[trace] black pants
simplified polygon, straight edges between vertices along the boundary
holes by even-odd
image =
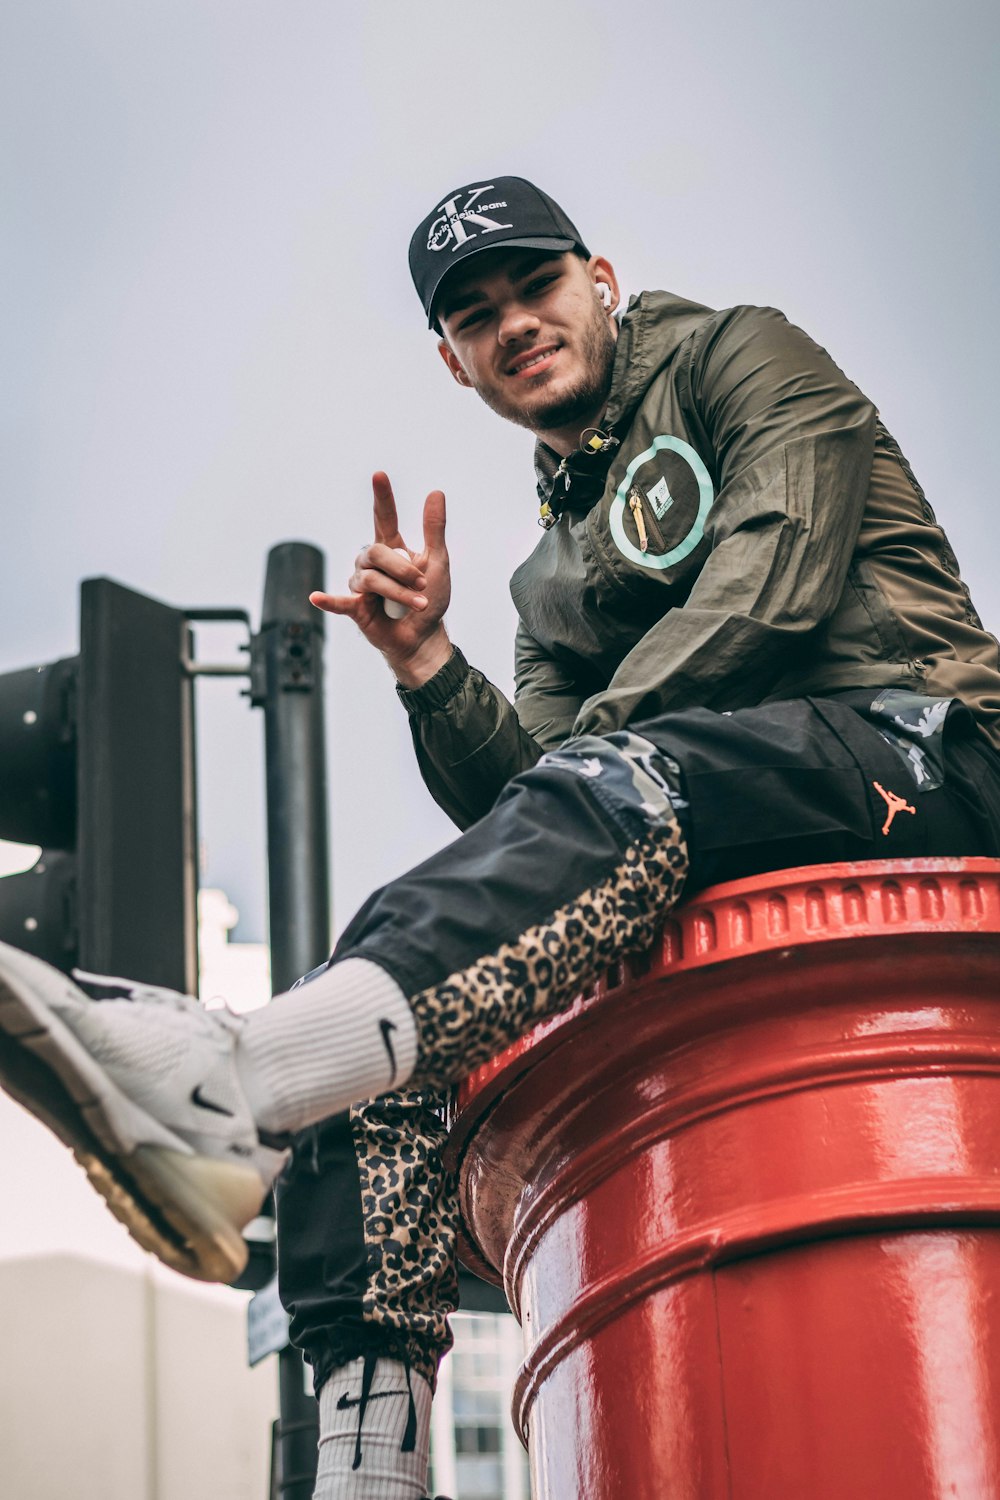
[[[963,708],[889,693],[882,702],[854,693],[823,700],[800,700],[722,714],[699,710],[663,716],[608,739],[572,740],[510,783],[491,813],[445,850],[372,896],[348,927],[330,963],[358,955],[381,964],[411,998],[421,1043],[417,1072],[407,1092],[365,1103],[304,1133],[278,1192],[279,1285],[296,1341],[313,1365],[317,1390],[336,1367],[361,1354],[387,1352],[431,1379],[450,1340],[446,1315],[455,1307],[455,1186],[442,1167],[441,1093],[463,1074],[570,1000],[619,954],[642,946],[683,889],[797,865],[885,857],[1000,855],[1000,760]]]

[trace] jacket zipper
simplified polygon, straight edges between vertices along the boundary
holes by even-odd
[[[658,525],[647,505],[643,492],[637,485],[633,485],[628,494],[628,504],[635,520],[641,552],[646,553],[649,549],[649,533],[651,533],[656,546],[662,551],[666,550],[666,543]]]

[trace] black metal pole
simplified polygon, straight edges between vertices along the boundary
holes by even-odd
[[[324,558],[318,549],[304,542],[286,542],[271,549],[268,558],[260,634],[253,641],[254,700],[264,706],[270,947],[272,988],[279,993],[328,956],[330,945],[330,908],[323,666],[324,616],[308,603],[308,593],[324,587]],[[279,1352],[279,1418],[275,1429],[272,1489],[276,1500],[310,1500],[317,1468],[318,1406],[308,1387],[301,1354],[289,1346]]]
[[[272,984],[280,992],[328,956],[330,942],[328,824],[323,677],[324,615],[308,603],[308,593],[323,588],[323,554],[307,543],[289,542],[273,547],[268,556],[261,630],[261,644],[265,673],[265,746],[267,813],[269,910]]]

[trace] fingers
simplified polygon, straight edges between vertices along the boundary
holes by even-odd
[[[406,547],[390,547],[382,542],[374,542],[363,547],[355,559],[354,572],[348,584],[349,589],[356,590],[355,578],[366,572],[372,571],[381,572],[411,588],[422,588],[425,579],[419,563],[413,559]]]
[[[322,610],[333,614],[344,615],[355,617],[363,601],[359,595],[354,594],[347,596],[335,596],[319,591],[313,591],[308,597],[311,604]]]
[[[385,651],[411,636],[414,629],[422,636],[439,621],[449,604],[450,588],[447,554],[444,543],[445,519],[445,496],[438,490],[428,495],[424,511],[424,551],[412,555],[400,536],[396,506],[391,484],[384,471],[376,471],[372,476],[375,540],[362,547],[355,560],[354,569],[347,582],[348,596],[315,591],[309,601],[324,611],[353,618],[369,640]],[[417,626],[418,617],[426,612],[425,624]]]
[[[351,618],[362,628],[366,628],[376,618],[386,616],[385,604],[394,602],[404,607],[404,614],[412,607],[419,611],[427,609],[428,601],[426,596],[388,586],[379,589],[362,589],[345,596],[331,595],[321,591],[315,591],[308,596],[311,604],[322,611]],[[399,615],[390,618],[403,618]]]
[[[348,580],[349,595],[344,596],[315,591],[308,597],[313,605],[330,613],[350,616],[360,623],[376,604],[392,601],[407,608],[425,610],[429,601],[422,591],[426,585],[426,577],[419,567],[411,560],[408,553],[389,548],[383,543],[372,543],[358,554],[353,572]]]
[[[407,607],[426,608],[427,601],[422,591],[426,585],[426,577],[418,563],[413,560],[405,549],[388,548],[385,543],[374,543],[362,549],[356,560],[354,571],[348,581],[348,588],[355,594],[373,594]]]
[[[354,571],[347,585],[356,596],[376,597],[384,602],[392,601],[405,607],[422,610],[427,607],[428,600],[420,590],[423,585],[423,579],[421,575],[419,587],[408,587],[394,579],[388,574],[378,569],[364,569]]]
[[[382,471],[376,471],[372,477],[374,504],[374,527],[376,540],[385,543],[391,547],[402,545],[398,524],[396,505],[391,484],[387,475]]]

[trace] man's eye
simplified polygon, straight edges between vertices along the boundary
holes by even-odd
[[[486,317],[486,311],[483,307],[467,314],[459,323],[458,330],[461,332],[475,326]]]
[[[529,295],[538,294],[545,290],[554,282],[558,279],[557,273],[551,273],[533,279],[527,285],[525,290]]]

